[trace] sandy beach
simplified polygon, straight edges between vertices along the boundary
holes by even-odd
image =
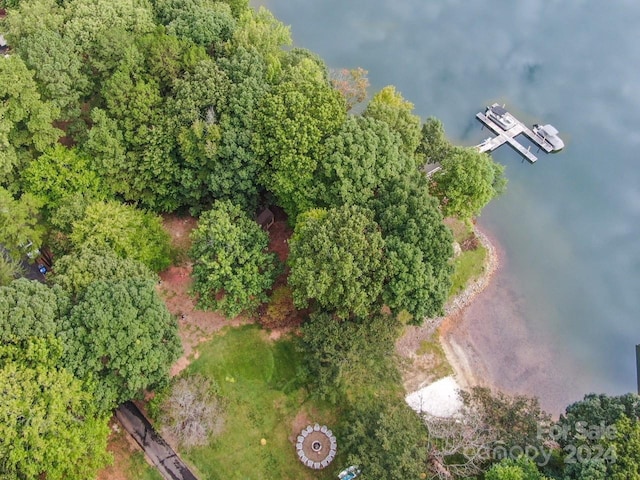
[[[529,329],[522,307],[522,299],[518,295],[508,269],[508,259],[497,241],[487,232],[476,226],[476,233],[488,252],[484,274],[468,286],[463,292],[452,299],[445,307],[445,316],[428,320],[422,327],[409,327],[398,344],[398,349],[403,356],[411,358],[405,352],[416,352],[421,342],[431,338],[436,331],[448,362],[453,370],[456,381],[463,389],[478,385],[485,386],[512,394],[521,394],[538,397],[543,409],[555,416],[559,415],[567,405],[581,397],[577,392],[582,392],[579,379],[566,377],[554,367],[555,348],[552,341]],[[414,375],[405,381],[406,391],[414,391],[438,380],[426,374],[421,378]]]

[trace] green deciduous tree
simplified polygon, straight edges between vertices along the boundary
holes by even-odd
[[[55,210],[67,203],[67,198],[75,194],[82,194],[87,198],[100,201],[106,197],[106,190],[96,173],[90,169],[90,160],[74,149],[69,149],[59,145],[35,159],[23,173],[23,181],[25,190],[31,193],[50,212]]]
[[[533,461],[525,457],[521,457],[517,459],[505,459],[490,468],[485,474],[485,480],[549,480],[541,474]]]
[[[26,66],[19,56],[13,55],[7,57],[0,57],[0,175],[2,179],[0,185],[16,185],[16,179],[22,169],[26,167],[33,158],[56,143],[62,132],[52,126],[52,122],[58,117],[59,111],[53,104],[42,100],[39,93],[31,71]]]
[[[39,222],[39,211],[41,204],[33,195],[26,193],[16,200],[11,193],[0,186],[0,244],[15,261],[19,260],[26,254],[40,247],[44,233],[44,228]]]
[[[360,466],[365,478],[373,478],[383,480],[390,480],[414,478],[425,478],[427,432],[416,413],[397,398],[394,402],[380,403],[376,405],[356,405],[347,413],[341,435],[341,447],[346,453],[347,464]]]
[[[0,474],[4,478],[63,480],[84,480],[95,477],[99,469],[108,464],[111,459],[105,448],[109,431],[106,418],[97,414],[91,392],[69,372],[55,365],[61,346],[58,341],[49,340],[32,341],[25,353],[16,354],[15,350],[0,347]],[[37,352],[36,359],[31,355]]]
[[[356,206],[346,206],[328,210],[311,210],[301,216],[290,241],[289,264],[291,268],[289,280],[296,306],[304,308],[312,301],[324,310],[333,312],[340,318],[347,318],[351,315],[364,316],[379,309],[383,283],[387,272],[383,253],[384,243],[377,224],[374,221],[372,212]]]
[[[93,249],[89,247],[82,248],[56,260],[53,274],[49,279],[54,285],[58,285],[72,297],[77,299],[86,289],[90,284],[98,280],[115,281],[130,279],[143,279],[156,280],[156,275],[143,264],[131,258],[122,258],[110,249]]]
[[[193,273],[194,282],[193,289],[198,295],[198,305],[203,308],[221,310],[227,316],[235,316],[245,310],[252,310],[267,299],[266,292],[272,285],[275,277],[274,255],[266,252],[268,236],[240,207],[228,201],[217,201],[212,209],[202,214],[198,226],[192,233],[193,244],[189,255],[194,260]]]
[[[114,201],[92,203],[87,207],[84,217],[73,224],[73,230],[70,236],[71,241],[76,248],[89,247],[100,249],[110,249],[123,258],[129,258],[139,261],[154,271],[159,271],[167,267],[170,263],[170,246],[169,235],[164,231],[160,218],[152,214],[141,211],[132,206],[124,205]]]
[[[429,194],[426,180],[420,175],[415,173],[402,177],[397,177],[383,184],[371,204],[386,243],[386,249],[389,266],[389,278],[385,284],[383,297],[385,302],[395,314],[405,310],[411,314],[415,323],[421,323],[424,317],[440,314],[447,298],[451,283],[452,268],[449,261],[453,254],[451,231],[444,225],[437,203]]]
[[[404,99],[400,93],[396,91],[395,86],[387,86],[374,95],[365,110],[364,115],[385,122],[396,132],[401,136],[405,153],[413,157],[420,142],[420,130],[421,126],[420,118],[412,113],[414,106],[412,103]]]
[[[386,123],[365,117],[349,117],[336,134],[327,139],[324,145],[323,157],[318,163],[315,175],[316,200],[321,206],[334,207],[346,204],[366,205],[381,185],[398,175],[407,175],[413,169],[413,162],[402,150],[402,144],[398,135],[392,132]]]
[[[603,442],[606,447],[613,446],[614,457],[610,459],[607,478],[614,480],[635,480],[640,479],[640,422],[636,419],[631,419],[626,416],[622,416],[615,424],[616,435],[614,439],[610,439]]]
[[[452,153],[454,149],[450,142],[447,140],[442,122],[434,117],[429,117],[422,126],[420,141],[416,153],[420,164],[427,164],[440,163]]]
[[[503,175],[504,167],[495,162],[487,154],[479,152],[472,148],[456,148],[453,153],[442,161],[442,169],[433,175],[430,190],[441,202],[443,212],[447,216],[451,215],[466,219],[478,215],[483,207],[492,199],[504,191],[506,180]]]
[[[309,381],[311,393],[334,403],[342,402],[346,399],[351,405],[369,401],[374,397],[387,396],[398,392],[393,389],[400,384],[400,376],[397,366],[395,350],[395,342],[400,332],[400,324],[392,317],[380,314],[352,321],[336,322],[328,313],[315,313],[303,324],[300,349],[304,354],[304,367]],[[393,391],[387,391],[390,385]]]
[[[226,3],[208,0],[156,0],[155,4],[156,12],[161,23],[167,26],[168,32],[182,38],[188,38],[196,44],[208,48],[218,49],[222,43],[230,39],[236,26],[236,21],[232,14],[231,7]]]
[[[253,149],[267,167],[261,179],[266,188],[275,194],[279,203],[293,220],[300,213],[312,207],[313,183],[313,176],[322,153],[322,144],[325,139],[337,132],[347,117],[344,101],[338,92],[331,87],[326,79],[326,73],[312,59],[304,59],[297,65],[287,69],[287,79],[263,97],[256,118]]]
[[[106,412],[123,402],[139,396],[143,390],[161,385],[168,379],[169,368],[181,353],[180,339],[177,334],[177,322],[171,315],[155,290],[155,280],[130,279],[117,281],[98,281],[89,285],[81,299],[73,308],[60,336],[65,346],[64,365],[78,377],[84,379],[93,378],[97,383],[96,395],[102,412]]]
[[[43,338],[56,335],[60,329],[63,317],[68,313],[69,305],[68,296],[59,288],[51,288],[39,282],[25,279],[18,279],[5,286],[0,288],[0,342],[18,344],[32,337],[38,337]]]

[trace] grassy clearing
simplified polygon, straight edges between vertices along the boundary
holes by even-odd
[[[462,252],[455,260],[454,265],[454,272],[452,278],[452,286],[449,293],[450,297],[463,291],[469,282],[479,277],[484,272],[485,266],[485,261],[487,252],[485,246],[479,245],[476,249]]]
[[[422,341],[416,353],[418,355],[430,355],[433,360],[433,363],[430,372],[437,380],[453,374],[453,370],[446,357],[446,355],[439,340],[438,334],[434,333],[430,339]]]
[[[301,354],[297,352],[293,341],[285,339],[274,342],[268,340],[264,332],[255,326],[250,325],[225,331],[199,348],[200,357],[187,368],[192,373],[199,373],[213,379],[219,384],[222,397],[227,400],[225,432],[207,446],[182,452],[182,456],[193,465],[202,479],[291,479],[334,478],[339,458],[333,462],[333,466],[321,472],[314,472],[306,468],[298,461],[292,441],[298,431],[309,422],[325,423],[333,427],[336,421],[334,408],[307,399],[297,376],[297,366],[300,362]],[[261,439],[266,439],[266,445],[261,445]]]

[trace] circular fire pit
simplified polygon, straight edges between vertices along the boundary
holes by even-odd
[[[332,462],[336,454],[337,444],[334,434],[325,426],[316,425],[310,425],[303,429],[297,438],[296,449],[298,457],[303,464],[310,468],[318,470],[326,467]]]

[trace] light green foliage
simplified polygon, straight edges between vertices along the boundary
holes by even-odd
[[[472,148],[456,148],[453,153],[442,161],[442,169],[434,174],[430,186],[431,193],[439,199],[445,216],[457,216],[463,219],[469,219],[479,214],[481,210],[489,201],[503,192],[506,184],[506,180],[503,175],[504,167],[491,159],[487,154],[479,152]]]
[[[20,260],[28,253],[40,247],[44,233],[44,228],[39,223],[39,209],[41,204],[35,197],[28,193],[24,194],[16,200],[11,193],[0,186],[0,243],[9,254],[13,260]],[[30,241],[32,245],[28,247]]]
[[[181,354],[181,346],[177,331],[177,324],[155,290],[155,280],[131,279],[116,281],[98,281],[89,285],[81,299],[73,308],[61,336],[65,348],[64,365],[81,379],[94,378],[97,382],[96,397],[101,411],[106,412],[123,402],[139,396],[143,390],[161,385],[167,380],[169,368]]]
[[[193,242],[190,255],[194,262],[193,271],[194,284],[193,289],[198,295],[198,306],[205,309],[221,310],[226,316],[233,317],[246,310],[253,310],[261,303],[267,300],[266,291],[272,286],[275,276],[275,258],[273,254],[267,253],[268,235],[238,206],[228,201],[217,201],[212,209],[202,214],[198,226],[193,232],[191,237]]]
[[[335,209],[325,210],[313,210],[301,215],[290,242],[289,264],[291,269],[288,281],[293,291],[294,302],[298,308],[306,308],[311,301],[325,311],[333,312],[338,318],[347,318],[352,315],[365,316],[377,310],[380,306],[380,298],[386,273],[386,265],[383,252],[384,242],[371,212],[357,206],[346,206]]]
[[[255,49],[264,60],[267,66],[267,77],[271,80],[277,78],[281,71],[281,58],[283,54],[282,46],[290,46],[292,42],[290,29],[274,17],[272,13],[261,6],[257,11],[253,9],[246,9],[240,14],[237,27],[234,33],[232,41],[229,47],[232,52],[240,48],[247,50]]]
[[[402,146],[399,136],[391,131],[387,124],[371,118],[361,117],[349,117],[336,134],[327,139],[324,146],[324,154],[315,173],[316,195],[317,201],[321,206],[334,207],[346,204],[366,205],[381,185],[398,175],[408,175],[414,165],[407,155],[401,152]]]
[[[25,279],[17,279],[8,285],[0,288],[0,341],[4,344],[10,343],[17,344],[32,337],[39,337],[44,338],[51,335],[55,335],[60,329],[62,319],[69,310],[69,301],[67,295],[59,288],[51,288],[39,282]]]
[[[615,461],[611,461],[607,478],[614,480],[636,480],[640,479],[640,423],[637,418],[631,419],[623,415],[615,424],[616,435],[614,439],[603,441],[605,447],[612,446]]]
[[[66,204],[69,197],[75,194],[81,194],[90,199],[99,200],[106,198],[106,192],[95,172],[91,170],[89,160],[75,149],[69,149],[58,144],[54,149],[49,150],[31,163],[23,173],[23,181],[26,191],[30,192],[49,211],[53,211]]]
[[[366,109],[363,115],[385,122],[390,126],[392,130],[398,133],[402,139],[405,153],[409,155],[413,156],[420,142],[420,118],[412,113],[414,106],[412,103],[404,99],[400,93],[396,91],[395,86],[387,86],[373,96]]]
[[[220,0],[220,1],[229,5],[231,9],[232,14],[237,18],[238,17],[247,10],[249,9],[249,0]]]
[[[425,316],[432,316],[441,313],[450,288],[452,269],[449,262],[453,254],[452,244],[453,240],[450,230],[445,226],[436,201],[429,194],[425,179],[421,175],[415,174],[396,178],[383,184],[371,204],[385,239],[387,256],[390,265],[389,278],[384,288],[384,301],[396,314],[406,309],[413,317],[414,323],[420,324]]]
[[[401,399],[397,398],[392,401],[368,405],[356,405],[347,413],[342,430],[339,434],[341,450],[347,453],[346,458],[346,465],[358,465],[362,470],[364,478],[387,480],[427,478],[422,476],[426,470],[427,456],[427,432],[419,417]]]
[[[337,132],[346,119],[346,109],[344,101],[338,92],[331,87],[326,79],[326,73],[312,59],[303,59],[298,65],[288,68],[286,80],[277,86],[262,99],[256,120],[256,133],[254,137],[254,151],[268,167],[261,178],[266,188],[275,194],[279,203],[293,220],[300,213],[312,207],[313,183],[313,176],[322,153],[322,141]]]
[[[13,260],[6,251],[0,250],[0,287],[8,286],[11,282],[20,276],[23,272],[23,268],[20,262]]]
[[[7,4],[7,16],[4,22],[6,26],[6,37],[10,45],[17,45],[23,37],[47,31],[57,31],[61,30],[64,20],[63,10],[56,0],[26,0],[14,1],[8,0],[12,4]]]
[[[98,470],[112,460],[105,450],[109,431],[106,418],[96,416],[92,395],[78,379],[74,378],[67,370],[55,367],[56,353],[61,347],[57,341],[52,347],[49,340],[32,343],[24,354],[12,355],[12,351],[5,348],[0,350],[0,462],[3,478],[18,478],[28,480],[37,480],[45,477],[49,480],[84,480],[95,477]],[[48,356],[53,358],[49,360],[42,360]]]
[[[139,261],[155,272],[162,270],[170,264],[170,245],[169,236],[162,227],[160,218],[152,214],[141,211],[132,206],[124,205],[114,201],[92,203],[87,207],[84,217],[73,224],[73,230],[70,236],[71,241],[76,248],[89,247],[96,249],[110,249],[123,258],[129,258]]]
[[[228,4],[211,0],[156,0],[155,5],[158,18],[162,24],[167,26],[167,31],[181,38],[188,38],[198,45],[208,48],[219,48],[220,44],[230,39],[236,26],[236,22],[232,14],[231,8]]]
[[[58,285],[73,298],[78,298],[86,289],[92,283],[99,280],[116,281],[131,279],[143,279],[156,280],[156,276],[145,265],[131,258],[122,258],[111,250],[105,249],[93,249],[86,247],[56,259],[54,272],[50,279],[53,284]]]
[[[53,104],[42,101],[33,78],[33,72],[29,71],[23,61],[16,54],[7,57],[0,57],[0,179],[0,185],[15,185],[16,178],[19,173],[39,152],[43,152],[57,141],[62,132],[52,126],[53,120],[57,118],[59,111]]]
[[[400,376],[397,366],[395,350],[395,342],[400,332],[400,325],[393,317],[377,314],[369,318],[358,319],[351,321],[336,322],[328,313],[315,313],[302,326],[302,337],[299,349],[304,355],[304,367],[309,381],[311,394],[334,403],[343,403],[358,404],[370,402],[372,398],[397,394],[400,382]]]
[[[549,480],[541,474],[533,461],[525,457],[521,457],[516,460],[510,459],[505,459],[490,468],[485,475],[485,480]]]
[[[429,117],[422,126],[421,137],[416,153],[420,164],[426,164],[440,163],[453,152],[453,147],[447,139],[445,133],[443,125],[441,121],[433,117]]]
[[[26,65],[35,72],[35,78],[45,99],[50,101],[60,109],[64,118],[69,118],[78,114],[80,109],[80,101],[87,93],[91,82],[83,70],[82,59],[76,47],[69,37],[61,35],[57,30],[40,30],[30,35],[22,38],[17,45],[16,50],[25,61]]]

